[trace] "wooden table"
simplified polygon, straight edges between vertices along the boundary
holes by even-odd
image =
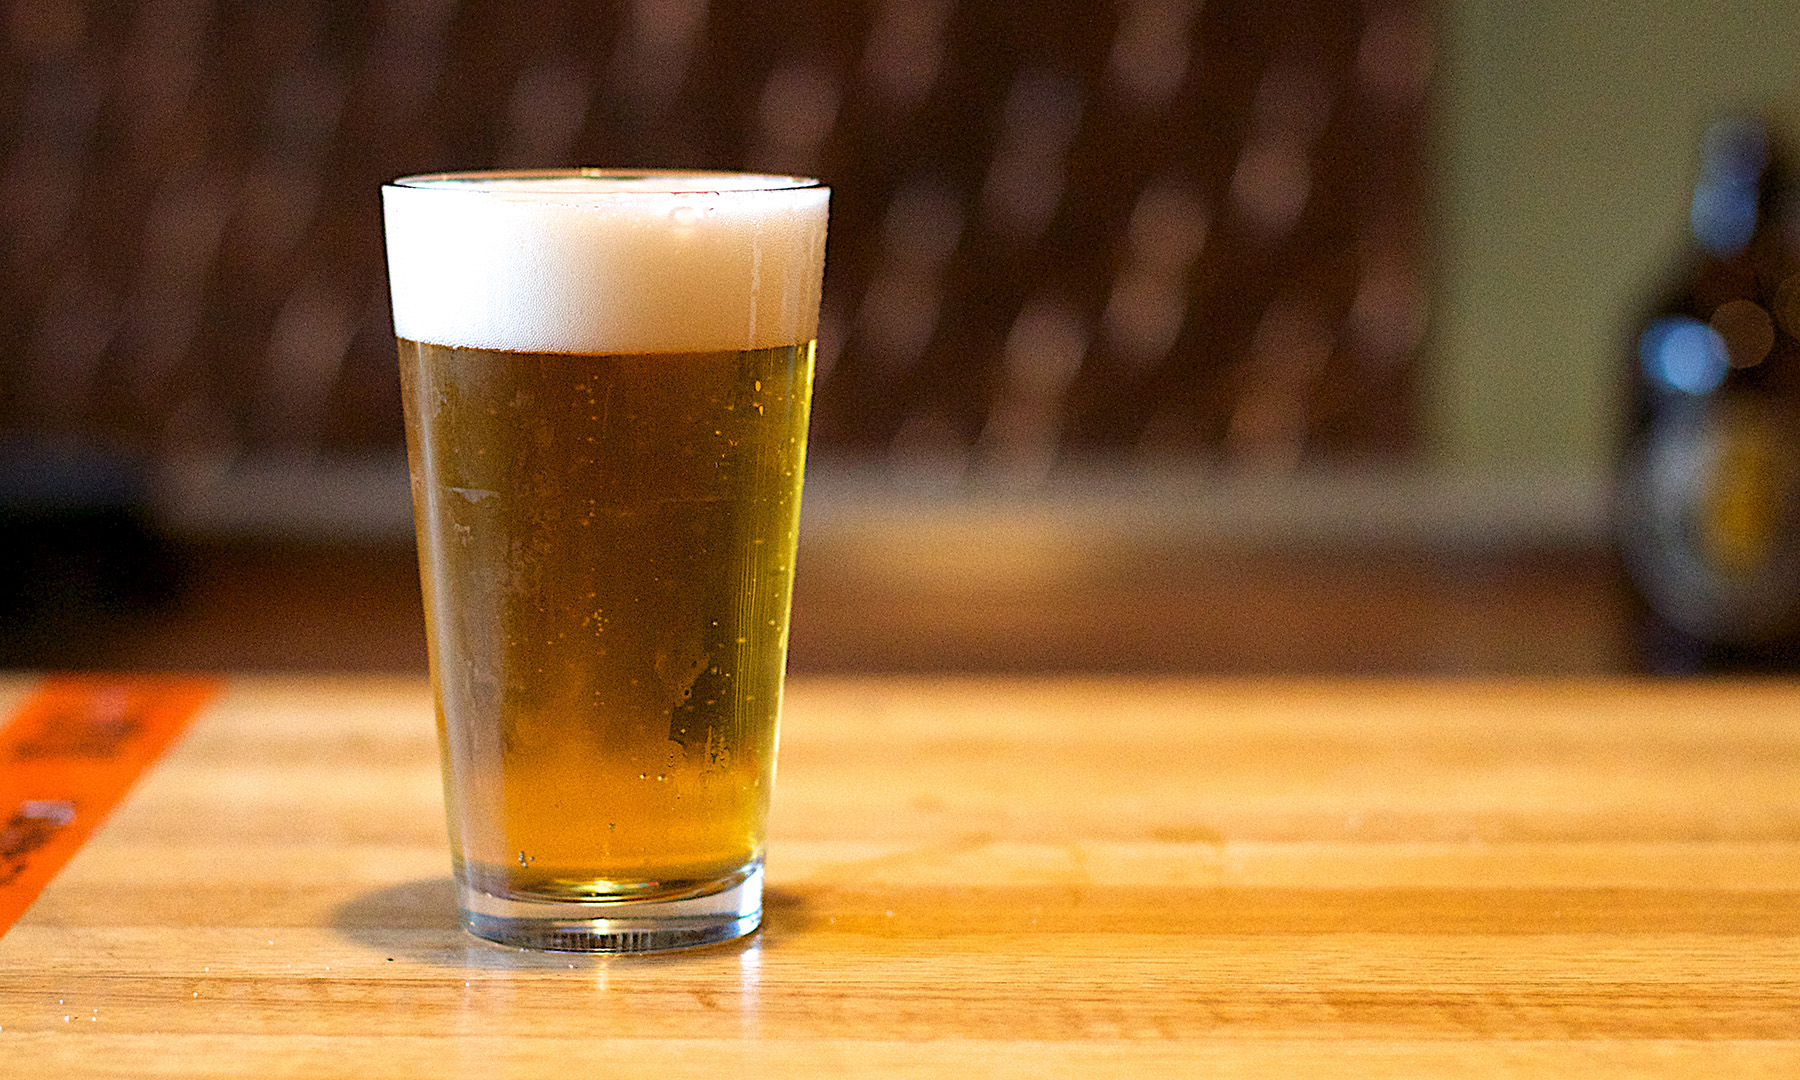
[[[452,906],[428,690],[416,681],[243,679],[230,687],[0,943],[0,1076],[541,1076],[545,1075],[806,1076],[1789,1076],[1800,1075],[1800,685],[1787,683],[1046,681],[858,678],[791,685],[770,851],[767,927],[748,943],[656,959],[536,955],[483,944],[458,930]],[[0,679],[0,708],[11,708],[31,682]]]

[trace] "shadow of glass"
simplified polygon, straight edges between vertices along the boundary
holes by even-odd
[[[748,951],[782,947],[809,923],[808,905],[800,894],[779,889],[765,891],[763,927],[745,937],[711,946],[655,954],[633,955],[534,951],[485,941],[465,931],[460,920],[454,881],[447,877],[407,882],[367,892],[341,904],[333,913],[330,927],[343,938],[396,960],[458,970],[566,970],[618,964],[668,964],[736,956]]]

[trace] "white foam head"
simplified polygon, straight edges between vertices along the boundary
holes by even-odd
[[[786,177],[696,172],[602,173],[586,169],[577,173],[448,174],[400,179],[382,190],[395,331],[403,338],[447,346],[531,352],[626,353],[734,350],[793,345],[816,337],[829,190],[813,181]]]

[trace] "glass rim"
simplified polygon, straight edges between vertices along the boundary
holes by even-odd
[[[639,198],[648,196],[719,195],[811,190],[827,187],[820,179],[795,175],[703,169],[575,168],[554,168],[472,170],[406,175],[387,182],[383,187],[426,190],[504,193],[506,188],[481,186],[495,181],[516,182],[513,192],[534,191],[540,194],[590,198]],[[574,189],[558,191],[553,182],[588,179],[635,181],[642,185],[612,190]],[[714,186],[704,183],[709,180],[724,181]],[[677,187],[676,181],[688,182]]]

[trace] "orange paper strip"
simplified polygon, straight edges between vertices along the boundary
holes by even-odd
[[[143,772],[154,763],[220,689],[219,679],[195,677],[109,677],[58,676],[44,680],[0,731],[0,934],[4,934],[123,798]]]

